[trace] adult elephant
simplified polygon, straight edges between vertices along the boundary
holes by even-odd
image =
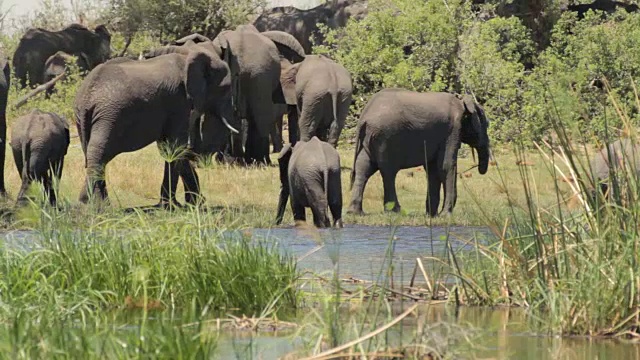
[[[234,158],[243,158],[246,163],[270,163],[269,154],[269,135],[274,125],[275,104],[286,104],[280,81],[281,68],[280,63],[281,56],[296,62],[302,61],[305,55],[301,45],[289,34],[278,31],[260,33],[253,25],[242,25],[233,30],[223,31],[211,42],[221,55],[230,50],[232,54],[230,65],[234,80],[234,101],[236,113],[235,120],[247,119],[247,127],[246,142],[241,134],[232,134],[231,153]],[[233,125],[240,128],[240,122]]]
[[[623,180],[629,175],[640,176],[640,144],[636,141],[627,138],[615,141],[602,149],[592,158],[590,165],[594,182],[603,195],[608,196],[611,190],[613,181],[610,177],[611,174],[617,175],[618,180]],[[617,174],[620,169],[626,169],[634,174]]]
[[[297,124],[301,141],[308,141],[315,135],[321,140],[327,142],[335,148],[337,144],[352,102],[352,94],[353,90],[351,76],[346,68],[323,55],[309,55],[301,62],[287,67],[286,64],[281,77],[282,87],[287,103],[297,105],[299,117]]]
[[[146,60],[135,61],[124,58],[109,61],[93,69],[83,82],[76,96],[74,107],[77,125],[84,154],[87,174],[87,186],[83,188],[80,197],[81,202],[88,202],[88,191],[107,200],[106,182],[104,177],[106,164],[120,153],[138,150],[153,142],[164,143],[198,153],[212,153],[219,150],[228,135],[225,126],[236,132],[229,124],[232,116],[231,97],[231,78],[228,66],[217,54],[197,49],[185,54],[170,54]],[[173,161],[165,161],[160,204],[166,207],[178,204],[175,197],[178,176],[182,177],[185,187],[185,201],[190,204],[197,204],[200,192],[198,177],[187,156],[183,156]],[[216,114],[216,117],[204,117],[204,122],[199,121],[204,112]]]
[[[362,205],[364,189],[369,178],[379,169],[383,179],[385,210],[401,211],[395,188],[395,178],[399,170],[423,165],[428,175],[428,192],[425,211],[432,217],[437,215],[440,201],[440,188],[444,188],[444,209],[450,213],[456,204],[457,156],[461,143],[465,143],[478,150],[479,160],[479,174],[485,174],[487,170],[490,150],[487,132],[488,124],[484,111],[470,96],[459,97],[448,93],[421,93],[400,89],[385,89],[374,95],[364,109],[358,124],[356,146],[351,181],[352,192],[349,212],[363,214]]]
[[[215,52],[222,58],[228,58],[233,83],[234,121],[233,126],[238,129],[242,129],[241,120],[248,120],[247,133],[232,134],[231,142],[231,155],[237,159],[243,159],[245,163],[269,163],[269,135],[274,125],[275,104],[284,104],[285,100],[280,83],[280,56],[293,62],[301,62],[305,55],[301,45],[289,34],[278,31],[261,33],[251,25],[242,25],[233,30],[222,31],[212,42],[205,41],[197,43],[191,41],[195,36],[184,41],[182,46],[176,45],[153,49],[144,54],[145,59],[169,53],[187,53],[193,48],[210,49]]]
[[[367,15],[367,1],[359,0],[330,0],[323,4],[308,10],[303,10],[290,6],[276,7],[269,9],[264,12],[253,21],[253,24],[258,30],[263,32],[273,30],[277,30],[286,32],[294,36],[300,43],[307,54],[311,53],[313,44],[322,44],[324,39],[319,29],[319,23],[330,28],[336,28],[345,26],[349,18],[360,19]]]
[[[0,68],[2,68],[2,73],[0,73],[0,196],[6,196],[6,191],[4,177],[4,169],[6,150],[6,134],[7,130],[6,111],[8,95],[10,84],[11,72],[9,62],[5,55],[0,52]]]
[[[73,24],[59,31],[51,31],[39,28],[29,29],[21,39],[15,52],[12,61],[15,74],[19,81],[21,87],[32,86],[44,83],[44,76],[45,62],[53,55],[60,51],[85,59],[88,71],[109,59],[111,53],[110,42],[111,38],[110,34],[104,25],[98,25],[93,32],[80,24]]]

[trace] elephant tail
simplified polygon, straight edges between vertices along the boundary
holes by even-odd
[[[352,189],[355,180],[356,162],[360,151],[362,151],[363,140],[365,136],[366,127],[366,123],[363,122],[358,124],[356,132],[357,134],[355,151],[354,152],[354,158],[350,178],[350,189]]]

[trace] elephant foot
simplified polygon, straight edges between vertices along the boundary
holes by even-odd
[[[399,213],[401,212],[401,207],[396,203],[393,207],[391,203],[387,203],[384,208],[384,212],[388,212]]]
[[[365,215],[364,210],[363,212],[362,208],[355,207],[351,207],[347,210],[347,214],[352,214],[356,215],[363,216]]]
[[[170,200],[172,201],[165,200],[161,200],[159,203],[151,207],[153,208],[167,210],[171,211],[172,210],[181,209],[185,207],[176,200]]]
[[[344,225],[342,221],[342,219],[339,219],[334,222],[334,228],[341,229],[345,226]]]

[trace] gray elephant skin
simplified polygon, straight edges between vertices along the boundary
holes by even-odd
[[[245,163],[270,163],[269,154],[269,136],[274,124],[275,104],[284,104],[285,100],[280,81],[281,68],[280,63],[281,56],[293,56],[292,60],[301,61],[305,55],[301,46],[292,36],[283,32],[277,32],[259,33],[253,25],[242,25],[231,31],[222,31],[213,41],[213,45],[223,53],[230,50],[233,55],[231,61],[231,70],[234,75],[234,86],[236,110],[235,120],[247,119],[247,132],[244,144],[242,134],[233,135],[231,153],[234,158],[244,158]],[[239,122],[233,126],[241,127]]]
[[[58,115],[53,113],[34,110],[32,112],[15,119],[12,125],[11,140],[11,146],[17,170],[21,177],[22,183],[17,199],[19,204],[27,200],[25,194],[33,180],[41,182],[52,206],[56,206],[56,192],[54,188],[54,179],[60,180],[62,175],[64,160],[70,141],[68,122]]]
[[[352,94],[353,90],[351,77],[346,68],[323,55],[307,55],[304,61],[290,66],[283,65],[283,72],[281,76],[281,83],[287,103],[296,105],[298,110],[298,118],[297,125],[300,140],[307,141],[313,136],[318,136],[322,141],[326,141],[334,147],[336,147],[352,102]],[[292,122],[289,121],[290,131]]]
[[[324,39],[319,29],[319,23],[332,29],[345,26],[349,18],[357,20],[364,18],[367,14],[367,1],[359,0],[330,0],[326,3],[310,9],[303,10],[290,6],[274,7],[265,11],[253,21],[253,25],[260,31],[268,31],[277,30],[286,32],[294,36],[302,46],[306,54],[311,54],[313,44],[322,44]]]
[[[0,66],[2,69],[2,73],[0,73],[0,196],[5,196],[6,194],[4,171],[4,168],[6,152],[7,124],[6,119],[6,111],[8,95],[10,84],[11,72],[9,62],[5,55],[0,52]]]
[[[215,54],[202,50],[194,50],[185,55],[176,53],[138,61],[121,58],[111,60],[97,67],[88,74],[77,93],[74,108],[78,130],[86,162],[87,182],[80,195],[81,202],[88,202],[88,191],[106,200],[107,194],[104,170],[107,163],[120,153],[136,151],[154,142],[163,143],[187,149],[189,153],[211,153],[218,151],[228,136],[228,125],[233,115],[231,105],[231,80],[228,65]],[[188,156],[181,156],[173,161],[165,161],[160,203],[163,207],[178,205],[175,195],[179,175],[183,179],[185,190],[186,203],[195,204],[201,200],[198,178]],[[218,117],[206,117],[201,121],[203,113],[213,113]]]
[[[319,228],[331,227],[331,223],[328,216],[327,207],[331,211],[334,226],[342,228],[342,193],[340,171],[341,171],[339,154],[330,144],[320,141],[316,136],[307,141],[300,141],[293,146],[289,144],[285,145],[278,158],[280,174],[281,187],[277,212],[276,223],[281,224],[288,198],[291,197],[291,207],[295,221],[306,221],[305,208],[310,207],[312,211],[315,226]]]
[[[234,119],[233,128],[243,129],[241,121],[244,119],[248,122],[247,133],[234,134],[229,142],[231,155],[237,159],[242,159],[246,163],[269,163],[269,136],[273,129],[277,110],[276,104],[286,104],[280,83],[280,56],[295,62],[303,61],[305,53],[300,44],[290,35],[280,31],[260,33],[251,25],[242,25],[233,30],[222,31],[213,41],[208,41],[200,35],[194,34],[177,41],[178,45],[168,46],[146,52],[143,57],[148,58],[170,53],[186,53],[192,48],[208,49],[215,52],[229,63],[233,85]]]
[[[428,192],[426,204],[427,213],[431,216],[437,216],[440,202],[440,189],[444,187],[444,200],[443,209],[450,213],[456,204],[457,156],[461,143],[466,143],[477,150],[479,159],[479,174],[486,174],[490,152],[487,132],[488,122],[481,106],[469,96],[459,97],[453,94],[443,93],[421,93],[400,89],[387,89],[379,92],[373,96],[364,109],[357,127],[357,136],[353,170],[351,176],[352,195],[348,212],[362,214],[363,193],[368,179],[377,171],[381,172],[384,188],[384,202],[385,210],[400,211],[400,205],[397,198],[395,186],[396,175],[399,170],[423,165],[428,175]]]
[[[603,195],[608,196],[611,185],[610,177],[611,173],[615,173],[626,166],[631,171],[635,171],[635,176],[640,176],[640,145],[637,141],[633,141],[627,137],[616,141],[601,149],[598,153],[593,156],[590,165],[594,181],[597,187],[601,191]],[[625,175],[619,175],[623,179]]]
[[[111,36],[104,25],[98,25],[93,32],[80,24],[73,24],[59,31],[50,31],[38,28],[30,29],[21,38],[12,60],[13,69],[21,87],[32,86],[44,83],[44,72],[46,60],[59,51],[82,58],[87,64],[87,69],[92,69],[110,58],[111,51],[110,44]]]

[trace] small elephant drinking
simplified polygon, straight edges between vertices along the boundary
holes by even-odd
[[[293,147],[289,144],[285,145],[278,158],[280,172],[281,188],[277,213],[276,224],[281,223],[289,196],[291,196],[291,205],[295,221],[306,221],[305,208],[310,207],[312,211],[315,226],[319,228],[331,227],[327,211],[329,207],[336,227],[342,227],[342,192],[340,172],[340,160],[338,152],[329,144],[321,141],[315,136],[306,142],[300,141]]]
[[[52,206],[56,206],[56,193],[53,187],[53,177],[59,180],[61,178],[64,160],[70,141],[68,122],[57,114],[35,110],[30,113],[16,119],[13,123],[10,143],[17,169],[22,178],[22,184],[17,198],[18,204],[26,200],[25,193],[34,179],[42,183]]]
[[[431,216],[437,216],[440,200],[440,190],[444,187],[444,208],[448,213],[452,212],[456,202],[457,158],[461,143],[466,143],[478,151],[480,174],[485,174],[488,167],[490,150],[487,132],[488,122],[481,106],[470,96],[459,97],[453,94],[432,92],[422,93],[399,89],[385,89],[374,95],[364,109],[358,123],[355,155],[351,179],[352,194],[349,212],[361,214],[364,189],[369,178],[379,169],[383,180],[385,210],[401,211],[395,188],[395,179],[399,170],[419,166],[423,166],[428,174],[428,193],[426,203],[427,213]]]

